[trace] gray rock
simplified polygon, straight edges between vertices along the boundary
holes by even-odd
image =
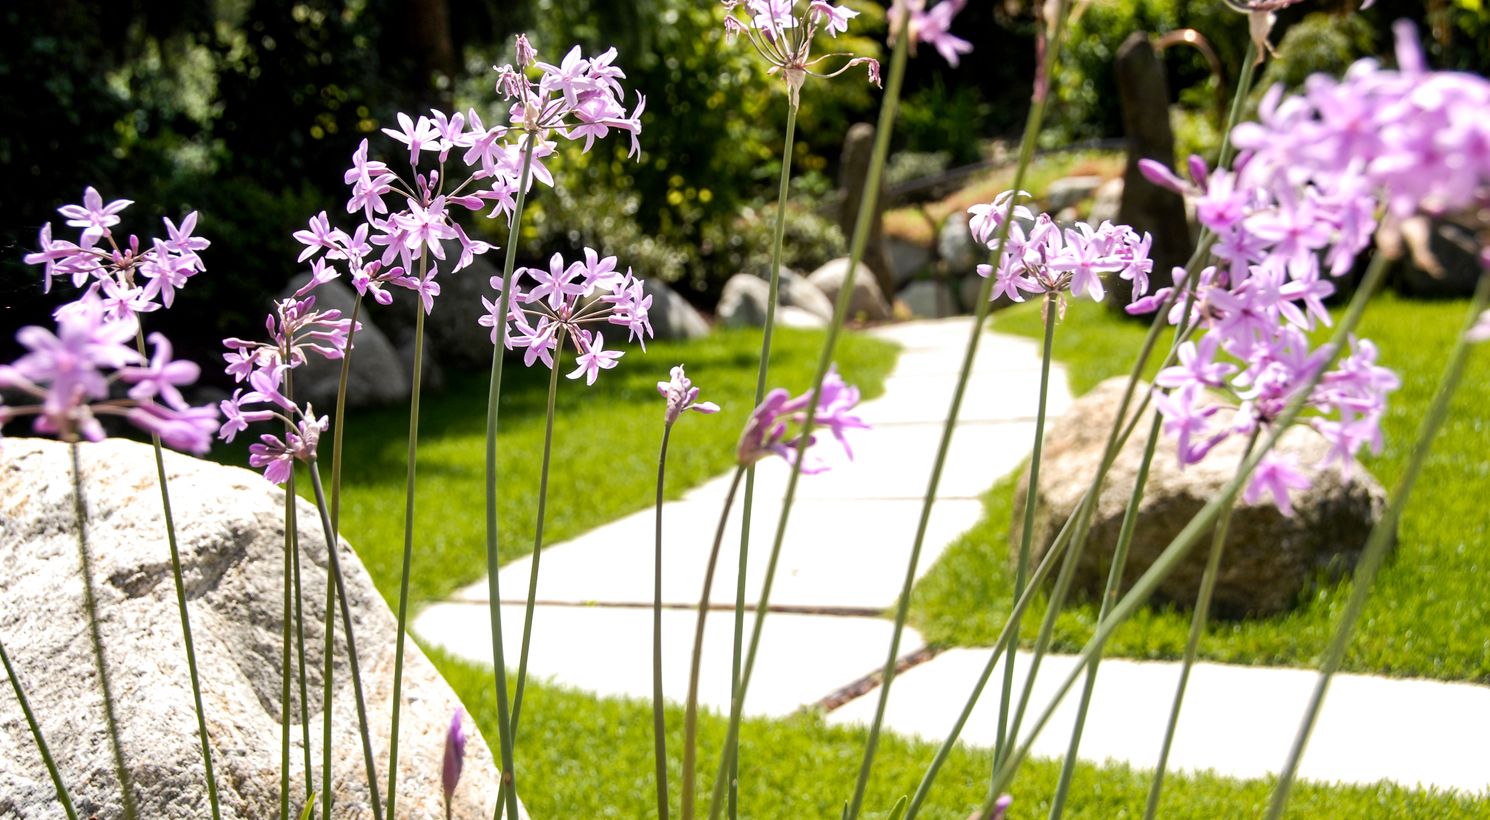
[[[977,243],[971,233],[966,213],[958,211],[949,215],[943,223],[938,235],[937,243],[938,255],[949,271],[957,274],[970,272],[989,255],[987,249]]]
[[[437,360],[436,345],[433,339],[427,337],[423,347],[421,375],[422,390],[426,392],[436,392],[444,389],[445,383],[444,369]],[[406,378],[411,385],[413,381],[414,341],[411,337],[397,345],[397,355],[405,370]]]
[[[853,288],[849,308],[849,317],[873,321],[890,319],[890,307],[869,269],[862,264],[854,277]],[[848,274],[850,260],[845,257],[827,262],[809,275],[808,280],[830,300],[835,302]]]
[[[458,241],[445,244],[446,261],[440,264],[440,272],[436,280],[442,288],[434,309],[426,319],[426,333],[434,342],[442,364],[453,368],[484,371],[490,369],[493,348],[490,338],[490,328],[479,325],[478,319],[487,313],[480,297],[496,300],[497,293],[490,285],[491,277],[500,276],[501,270],[486,257],[498,251],[475,257],[469,265],[456,272],[450,272],[460,253]],[[389,307],[404,313],[411,324],[414,319],[413,308],[415,293],[403,289],[398,301]]]
[[[1066,208],[1074,206],[1096,193],[1104,181],[1101,176],[1084,175],[1061,178],[1054,181],[1047,188],[1045,198],[1045,209],[1050,212],[1058,212]]]
[[[891,237],[887,242],[889,258],[896,284],[904,284],[933,262],[933,254],[929,248]]]
[[[644,278],[644,292],[653,298],[648,314],[655,338],[661,340],[687,340],[705,337],[709,332],[709,324],[697,310],[672,288],[656,277]]]
[[[1384,507],[1385,495],[1380,485],[1360,468],[1347,478],[1337,467],[1318,468],[1329,447],[1311,427],[1294,427],[1279,441],[1279,452],[1296,454],[1312,488],[1293,497],[1294,517],[1284,517],[1266,496],[1253,505],[1240,500],[1233,514],[1214,598],[1215,611],[1222,617],[1275,614],[1294,608],[1322,571],[1335,578],[1352,566]],[[1032,556],[1037,563],[1077,504],[1093,476],[1126,382],[1126,376],[1107,380],[1076,402],[1047,432],[1040,475],[1039,500]],[[1245,444],[1236,436],[1214,449],[1203,462],[1180,470],[1174,440],[1164,436],[1156,449],[1124,577],[1124,591],[1143,573],[1189,521],[1233,477]],[[1116,459],[1100,497],[1088,543],[1076,570],[1075,587],[1091,597],[1100,595],[1150,425],[1146,417]],[[1156,591],[1156,600],[1193,607],[1209,548],[1209,538],[1198,545]],[[1014,510],[1023,510],[1027,473],[1016,493]],[[1011,554],[1017,550],[1020,516],[1011,525]]]
[[[717,320],[726,327],[738,327],[761,326],[765,324],[769,303],[769,283],[751,274],[739,273],[727,280],[715,311]]]
[[[166,457],[207,718],[224,818],[256,820],[276,816],[279,773],[283,551],[283,491],[250,472],[168,452]],[[180,622],[164,539],[152,450],[135,442],[110,440],[79,445],[94,593],[126,764],[132,775],[142,818],[184,820],[208,815],[195,716],[181,644]],[[79,811],[85,818],[122,816],[84,609],[69,445],[48,440],[9,438],[0,449],[0,559],[8,569],[0,579],[0,632]],[[440,777],[445,731],[459,700],[412,641],[405,656],[400,752],[400,817],[443,818]],[[396,622],[350,547],[342,541],[339,555],[354,621],[379,777],[385,777]],[[13,697],[0,700],[0,816],[36,820],[60,816],[48,776]],[[313,763],[320,766],[322,620],[328,550],[313,507],[299,501],[299,541]],[[343,643],[335,658],[333,744],[336,819],[371,816]],[[455,795],[454,817],[490,817],[499,775],[479,732],[469,726],[464,772]],[[295,784],[304,778],[297,704],[291,736]]]
[[[828,321],[813,313],[793,306],[781,306],[776,315],[776,321],[779,326],[806,329],[821,329],[827,327]]]
[[[346,401],[349,408],[380,406],[407,400],[410,386],[409,362],[399,356],[394,346],[369,314],[369,307],[380,307],[369,299],[363,299],[358,318],[361,328],[354,336],[351,367],[349,372]],[[306,363],[293,371],[294,399],[300,403],[310,402],[321,412],[331,411],[335,403],[342,364],[340,360],[329,360],[312,353]],[[338,279],[315,288],[316,304],[319,309],[339,309],[345,318],[350,318],[356,297],[356,293]],[[293,278],[279,296],[285,298],[309,281],[310,273],[304,273]]]
[[[962,301],[963,310],[970,313],[975,312],[979,295],[985,280],[975,273],[964,276],[961,280],[958,291]],[[991,311],[997,311],[1017,304],[1007,297],[1003,296],[993,301]]]
[[[1105,221],[1118,223],[1124,183],[1122,178],[1116,178],[1105,181],[1095,192],[1093,203],[1088,215],[1087,221],[1095,227]]]
[[[956,296],[948,285],[940,282],[928,280],[922,280],[909,284],[898,294],[898,298],[916,318],[943,318],[957,313]]]
[[[1472,229],[1458,222],[1444,219],[1430,221],[1425,250],[1414,249],[1414,253],[1405,254],[1399,269],[1398,287],[1405,295],[1430,298],[1465,298],[1472,296],[1482,271],[1477,251],[1479,244]],[[1416,259],[1423,250],[1431,255],[1431,259]]]
[[[778,295],[781,306],[800,309],[821,319],[824,324],[832,321],[835,305],[804,277],[792,270],[784,268],[779,272]]]

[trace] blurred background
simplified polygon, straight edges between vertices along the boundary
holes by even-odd
[[[360,139],[372,137],[374,157],[391,149],[376,133],[398,111],[475,108],[489,124],[500,119],[491,66],[510,61],[513,34],[526,31],[543,59],[558,60],[574,43],[594,52],[615,45],[631,91],[647,95],[640,162],[626,160],[624,140],[600,144],[587,156],[568,146],[552,164],[560,184],[540,192],[525,219],[521,263],[589,245],[620,256],[642,276],[666,279],[689,301],[708,312],[728,277],[765,266],[785,112],[784,94],[747,45],[724,43],[721,4],[708,0],[58,0],[5,5],[0,86],[0,355],[12,357],[16,328],[43,320],[54,305],[75,297],[69,283],[43,296],[41,269],[20,264],[46,221],[71,238],[54,210],[96,185],[106,199],[133,199],[122,229],[146,237],[159,232],[159,217],[201,211],[198,234],[211,239],[206,274],[192,279],[177,308],[151,319],[211,373],[222,336],[254,334],[273,297],[299,269],[292,233],[320,210],[345,218],[343,174]],[[887,179],[888,208],[947,193],[937,180],[997,171],[1023,123],[1033,74],[1036,17],[1028,0],[974,1],[957,17],[953,31],[976,46],[956,69],[931,54],[912,61]],[[1220,106],[1245,46],[1246,20],[1217,0],[1097,0],[1080,6],[1055,83],[1056,103],[1041,143],[1048,149],[1110,146],[1124,130],[1113,75],[1114,54],[1130,32],[1194,30],[1207,45],[1163,48],[1178,155],[1213,152],[1219,141]],[[1388,21],[1406,16],[1420,23],[1435,66],[1483,71],[1490,67],[1490,23],[1481,0],[1382,0],[1366,15],[1354,15],[1355,0],[1310,0],[1282,13],[1273,37],[1280,55],[1266,66],[1261,88],[1276,81],[1297,85],[1312,70],[1340,71],[1354,59],[1391,49]],[[806,85],[799,122],[786,263],[803,272],[844,253],[837,201],[839,160],[848,126],[875,118],[879,93],[855,73]],[[843,0],[861,12],[847,36],[823,45],[874,57],[883,49],[885,9],[870,0]],[[934,241],[915,219],[891,217],[885,231],[910,244]],[[477,218],[468,232],[503,244],[499,223]]]

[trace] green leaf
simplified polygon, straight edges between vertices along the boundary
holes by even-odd
[[[908,805],[908,796],[902,796],[892,808],[887,820],[901,820]]]
[[[299,816],[299,820],[309,820],[312,816],[317,804],[317,794],[313,791],[307,801]]]

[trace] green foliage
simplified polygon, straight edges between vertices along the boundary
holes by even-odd
[[[1399,527],[1399,543],[1382,570],[1345,662],[1346,670],[1459,680],[1490,681],[1490,642],[1459,625],[1490,621],[1490,604],[1478,583],[1490,558],[1490,522],[1482,512],[1490,476],[1483,454],[1490,449],[1490,426],[1483,424],[1483,409],[1490,400],[1490,357],[1477,350],[1452,405],[1451,419],[1439,437]],[[1012,579],[1007,560],[1013,479],[1009,477],[985,495],[985,518],[947,550],[913,593],[912,619],[931,643],[982,645],[994,641],[1012,602]],[[1381,363],[1397,371],[1404,386],[1390,397],[1383,427],[1385,450],[1364,464],[1388,488],[1399,476],[1442,369],[1441,359],[1462,324],[1466,301],[1415,302],[1384,295],[1371,303],[1359,333],[1379,345]],[[1333,630],[1351,589],[1349,580],[1320,586],[1292,612],[1274,617],[1215,623],[1200,644],[1201,657],[1224,662],[1300,666],[1312,666]],[[1109,376],[1127,374],[1145,329],[1084,301],[1073,304],[1055,338],[1055,358],[1065,364],[1075,393],[1083,392]],[[1165,608],[1142,610],[1109,640],[1108,655],[1142,658],[1177,658],[1183,652],[1190,614]],[[1057,622],[1057,645],[1063,651],[1076,650],[1089,636],[1097,617],[1094,603],[1076,603],[1063,612]],[[999,313],[996,329],[1034,337],[1040,334],[1038,315],[1027,307]],[[1045,607],[1042,601],[1024,621],[1031,639]]]
[[[900,106],[896,135],[906,150],[914,152],[947,152],[952,165],[971,164],[981,159],[982,124],[990,114],[990,108],[983,100],[977,88],[967,85],[948,87],[942,75],[933,75],[931,84],[907,96]]]
[[[1300,88],[1309,75],[1321,72],[1339,77],[1355,61],[1374,52],[1376,45],[1376,31],[1362,16],[1313,13],[1289,28],[1276,44],[1276,56],[1267,62],[1257,89],[1258,96],[1279,82],[1291,90]]]
[[[599,698],[539,681],[526,686],[521,732],[517,752],[521,798],[534,817],[636,818],[656,816],[651,708],[643,699]],[[740,817],[819,818],[839,816],[857,775],[867,730],[828,725],[819,713],[809,712],[778,720],[746,719],[740,732]],[[1381,783],[1369,786],[1324,786],[1304,781],[1294,786],[1288,817],[1327,820],[1374,817],[1442,820],[1490,817],[1484,800]],[[1263,815],[1272,785],[1268,780],[1239,781],[1208,774],[1175,774],[1168,775],[1161,816],[1179,818],[1254,817]],[[1140,816],[1152,774],[1125,765],[1078,765],[1066,816],[1088,820]],[[936,745],[887,733],[882,737],[866,799],[866,818],[885,820],[899,798],[914,791]],[[987,796],[990,752],[960,746],[951,752],[921,814],[929,818],[966,818]],[[468,709],[490,748],[498,748],[495,694],[491,670],[455,660],[436,650],[428,654]],[[1009,789],[1015,798],[1009,817],[1020,820],[1047,816],[1061,766],[1060,760],[1027,761]],[[709,793],[726,727],[725,719],[706,709],[699,717],[699,783],[702,795]],[[668,749],[681,749],[683,717],[681,706],[667,709]],[[673,806],[678,805],[682,757],[674,751],[668,762]]]

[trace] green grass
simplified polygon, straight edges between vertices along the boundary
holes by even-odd
[[[675,427],[669,454],[667,485],[669,498],[724,471],[733,463],[736,442],[753,402],[760,343],[760,331],[717,331],[701,341],[651,344],[645,354],[632,347],[618,367],[603,374],[593,387],[562,378],[558,393],[545,543],[554,543],[653,504],[664,405],[655,387],[673,365],[684,362],[703,399],[720,403],[723,412],[713,416],[690,414]],[[486,569],[484,510],[486,374],[453,374],[444,391],[422,397],[411,601],[427,603],[483,576]],[[346,430],[342,528],[385,598],[396,602],[402,554],[408,412],[406,406],[349,414]],[[498,517],[503,562],[532,552],[549,371],[510,362],[505,368],[498,442]],[[897,355],[895,345],[865,336],[847,333],[839,345],[837,364],[847,380],[860,386],[866,398],[878,394]],[[800,391],[810,385],[824,334],[784,329],[774,336],[770,384]]]
[[[647,702],[593,696],[539,683],[528,686],[516,754],[521,796],[534,817],[635,818],[655,815],[651,708]],[[837,818],[852,789],[864,745],[865,731],[827,726],[817,713],[805,713],[780,720],[746,720],[741,734],[741,818]],[[1360,787],[1327,787],[1302,782],[1293,789],[1290,818],[1490,818],[1490,806],[1474,799],[1406,789],[1389,784]],[[1270,793],[1270,781],[1239,781],[1208,775],[1182,776],[1168,776],[1161,816],[1175,818],[1240,818],[1261,816]],[[1066,817],[1106,819],[1141,815],[1149,786],[1149,773],[1119,765],[1093,766],[1078,766]],[[882,737],[874,777],[867,796],[865,818],[883,818],[898,797],[913,792],[936,746],[889,735]],[[989,753],[958,748],[949,756],[921,817],[964,820],[985,795],[991,762]],[[497,749],[495,698],[490,671],[433,653],[432,658],[462,699],[493,750]],[[1031,761],[1022,768],[1011,789],[1016,799],[1010,818],[1045,817],[1059,771],[1059,761]],[[724,718],[706,711],[700,718],[700,794],[707,800],[726,727]],[[682,710],[668,710],[671,801],[677,807],[681,774]]]
[[[1490,681],[1490,603],[1483,584],[1490,565],[1490,518],[1484,507],[1490,491],[1490,424],[1485,409],[1490,403],[1490,355],[1476,351],[1453,403],[1453,416],[1436,443],[1400,525],[1398,546],[1382,569],[1344,665],[1346,670],[1455,680]],[[913,592],[912,621],[934,644],[985,645],[995,640],[1011,605],[1012,577],[1006,562],[1013,478],[1002,480],[985,498],[985,519],[951,546]],[[1401,374],[1404,387],[1392,396],[1384,423],[1385,449],[1364,464],[1389,489],[1400,474],[1441,371],[1442,361],[1468,309],[1464,301],[1418,302],[1387,296],[1378,297],[1365,315],[1360,333],[1378,344],[1381,362]],[[1213,623],[1199,648],[1202,657],[1231,663],[1314,666],[1343,608],[1350,589],[1349,580],[1320,587],[1293,612],[1275,617]],[[1109,376],[1129,373],[1144,327],[1112,316],[1105,307],[1074,303],[1056,335],[1055,357],[1066,365],[1073,391],[1081,393]],[[1166,609],[1144,610],[1115,633],[1106,650],[1111,655],[1144,658],[1174,658],[1182,655],[1190,614]],[[1078,602],[1058,617],[1057,645],[1060,650],[1076,650],[1094,628],[1096,606]],[[1039,316],[1028,307],[998,313],[993,326],[1000,331],[1039,336]],[[1044,610],[1040,607],[1025,619],[1026,637],[1032,637]]]

